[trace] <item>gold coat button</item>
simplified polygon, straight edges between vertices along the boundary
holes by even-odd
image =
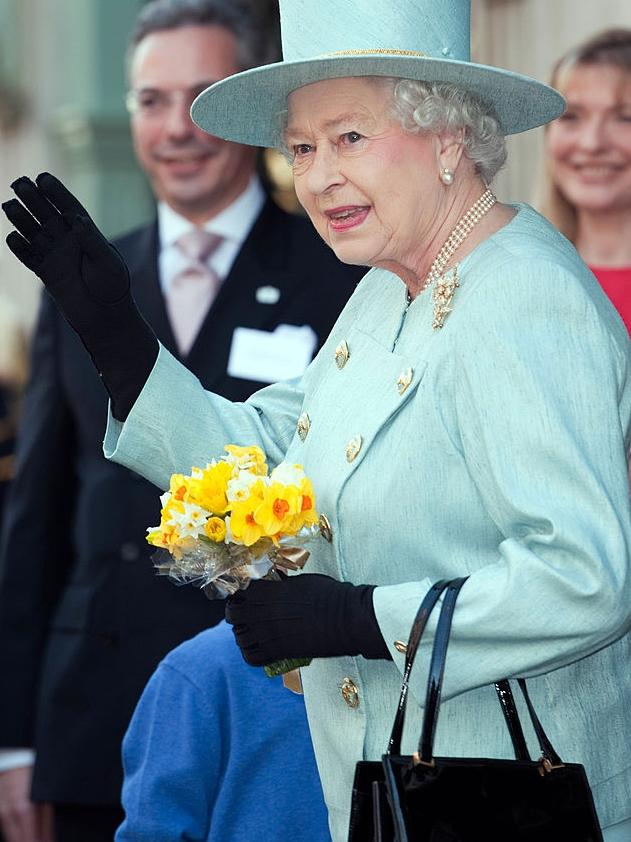
[[[332,529],[329,521],[326,515],[321,514],[319,518],[319,527],[322,537],[330,543],[332,542]]]
[[[304,442],[307,436],[310,429],[311,422],[308,413],[303,413],[299,418],[297,424],[297,430],[299,438]]]
[[[340,370],[345,366],[349,358],[350,354],[347,342],[344,340],[335,348],[335,362],[337,366]]]
[[[402,654],[406,654],[407,652],[407,644],[404,642],[400,640],[395,640],[394,642],[394,646],[397,651]]]
[[[396,383],[397,389],[400,395],[403,395],[411,383],[413,378],[413,368],[408,368],[400,374],[398,378]]]
[[[363,440],[361,435],[357,435],[350,440],[347,445],[346,450],[346,458],[349,463],[352,463],[360,452],[363,444]]]
[[[359,706],[359,694],[357,686],[350,677],[345,677],[340,687],[343,700],[350,708],[354,709]]]

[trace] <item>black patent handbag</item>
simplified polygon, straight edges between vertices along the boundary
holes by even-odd
[[[394,842],[394,829],[391,810],[388,803],[385,782],[385,771],[382,761],[359,761],[356,765],[352,794],[349,830],[349,842]],[[387,751],[388,754],[399,755],[408,693],[409,678],[417,648],[429,617],[438,599],[449,584],[448,580],[441,580],[432,586],[423,600],[417,612],[408,641],[402,686],[397,710]]]
[[[516,842],[549,842],[570,839],[574,842],[603,842],[585,770],[580,764],[564,763],[552,746],[533,707],[524,680],[518,680],[542,753],[536,762],[530,758],[509,682],[499,681],[495,686],[517,759],[434,757],[433,746],[451,623],[458,593],[466,579],[460,578],[448,583],[439,582],[428,594],[418,612],[408,644],[402,689],[388,750],[382,758],[380,775],[375,761],[357,763],[356,774],[364,785],[371,774],[370,802],[363,798],[363,826],[358,820],[357,810],[352,810],[349,840],[392,842]],[[445,594],[436,632],[431,660],[422,732],[418,750],[413,756],[401,756],[400,747],[409,677],[418,645],[430,612],[443,590]],[[362,804],[353,792],[353,809]]]

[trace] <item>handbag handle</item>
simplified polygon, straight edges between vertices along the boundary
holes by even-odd
[[[440,704],[446,657],[453,615],[458,594],[466,579],[465,577],[453,580],[448,584],[436,630],[430,665],[423,725],[418,751],[419,761],[427,765],[432,765],[434,739]],[[517,759],[529,759],[522,728],[509,684],[506,679],[495,684],[515,750]],[[524,679],[517,679],[524,697],[530,718],[542,752],[542,759],[550,767],[562,765],[562,761],[545,732],[532,704]],[[506,705],[500,694],[500,690],[505,695]]]
[[[460,590],[466,580],[466,576],[450,581],[446,590],[435,634],[430,664],[422,732],[418,750],[420,761],[431,765],[433,754],[433,743],[438,717],[447,650],[451,626],[457,597]]]
[[[409,687],[409,679],[420,641],[430,615],[440,596],[449,584],[449,580],[442,580],[435,583],[426,594],[416,614],[407,644],[403,679],[397,709],[386,753],[396,755],[401,753],[401,744]],[[521,760],[530,759],[526,742],[516,709],[512,692],[509,684],[505,679],[495,684],[498,696],[510,733],[516,759]]]
[[[403,730],[409,685],[409,678],[419,644],[424,630],[430,615],[440,596],[449,584],[449,580],[442,580],[435,583],[426,594],[417,612],[410,634],[407,645],[403,680],[396,714],[386,754],[400,754],[401,739]]]
[[[495,688],[497,695],[509,732],[513,746],[515,757],[518,760],[526,761],[531,760],[529,752],[519,717],[510,685],[509,681],[504,679],[495,683]]]
[[[554,748],[545,731],[532,704],[527,688],[525,679],[519,677],[518,682],[526,703],[529,715],[536,735],[538,740],[543,760],[548,761],[551,767],[563,765],[563,762]]]

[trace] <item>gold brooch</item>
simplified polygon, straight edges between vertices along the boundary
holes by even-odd
[[[434,316],[432,326],[434,330],[442,328],[446,317],[453,309],[451,305],[456,289],[460,287],[458,275],[458,268],[456,265],[449,279],[443,276],[433,284],[432,297],[434,305]]]

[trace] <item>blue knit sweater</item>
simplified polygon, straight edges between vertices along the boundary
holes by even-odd
[[[245,664],[228,627],[224,622],[177,647],[162,661],[143,692],[122,745],[125,774],[122,798],[127,817],[116,834],[116,842],[173,842],[187,840],[211,842],[270,842],[274,840],[307,840],[311,842],[330,842],[326,812],[316,767],[302,698],[284,689],[280,679],[268,679],[262,670]]]

